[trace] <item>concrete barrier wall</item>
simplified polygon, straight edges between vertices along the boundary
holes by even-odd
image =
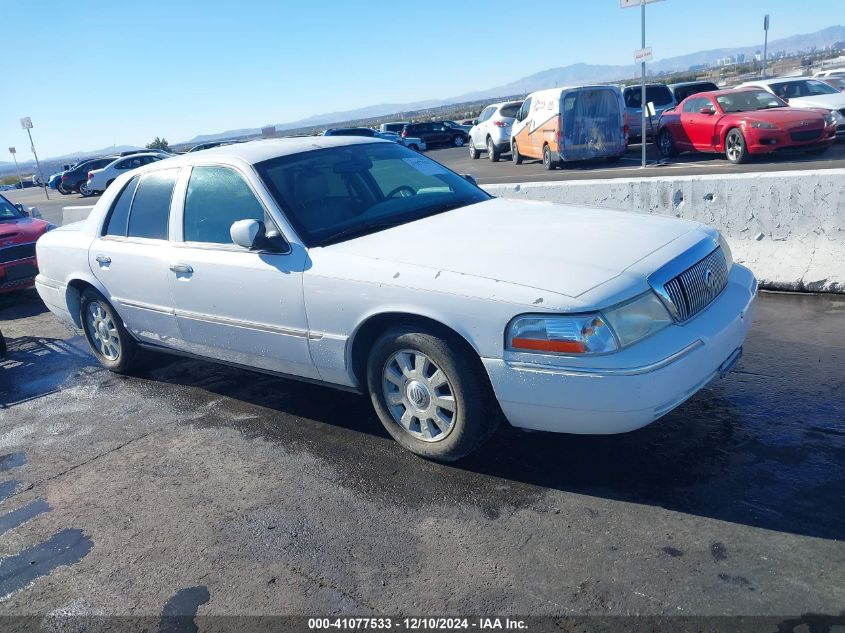
[[[497,197],[551,201],[561,203],[603,207],[634,212],[655,213],[698,221],[719,229],[728,241],[736,260],[750,267],[765,288],[845,293],[845,169],[830,170],[777,172],[711,176],[656,177],[494,185],[485,185],[484,189]]]
[[[67,206],[62,208],[62,225],[71,224],[69,223],[78,222],[87,219],[88,216],[93,208],[93,204],[89,206]]]

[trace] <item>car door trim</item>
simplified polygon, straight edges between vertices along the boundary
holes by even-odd
[[[127,299],[114,296],[111,298],[116,302],[126,307],[149,311],[173,316],[175,312],[174,308],[170,307]]]
[[[310,333],[306,330],[276,326],[269,324],[217,316],[208,314],[182,310],[174,310],[176,318],[182,318],[194,321],[199,321],[214,324],[248,329],[302,338],[308,338]]]

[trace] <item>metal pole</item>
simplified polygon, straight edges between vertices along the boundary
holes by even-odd
[[[23,182],[19,166],[16,160],[16,155],[14,152],[12,155],[15,163],[16,169],[18,175],[19,181],[21,188],[22,191],[23,189]]]
[[[767,48],[768,28],[768,24],[769,18],[767,14],[764,19],[764,48],[762,70],[762,78],[766,79],[767,67],[766,69],[767,61]]]
[[[31,135],[31,129],[27,127],[27,131],[31,145],[31,148],[35,158],[39,175],[47,200],[50,200],[48,190],[48,183],[45,182],[43,174],[37,154],[34,145]]]
[[[645,168],[647,163],[646,154],[646,64],[644,60],[641,65],[641,110],[642,114],[641,121],[641,167]],[[642,39],[642,49],[646,48],[645,23],[645,11],[646,7],[645,2],[642,2],[641,7]]]

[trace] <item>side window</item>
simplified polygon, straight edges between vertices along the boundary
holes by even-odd
[[[520,110],[518,118],[521,121],[525,119],[530,111],[532,100],[532,98],[528,97],[523,104]]]
[[[172,194],[179,169],[166,169],[146,174],[140,179],[130,213],[128,227],[128,237],[132,237],[167,240],[168,236],[168,221]]]
[[[129,181],[117,198],[113,204],[110,215],[105,224],[102,234],[106,235],[126,237],[127,230],[130,206],[139,180],[138,175]]]
[[[489,119],[492,114],[492,108],[487,107],[481,114],[480,114],[478,119],[479,123],[483,122]]]
[[[210,166],[193,167],[188,185],[184,209],[184,241],[219,244],[232,244],[230,229],[234,222],[246,219],[252,219],[264,222],[270,228],[269,218],[265,217],[264,209],[248,185],[238,173],[230,168]]]
[[[125,160],[119,162],[115,164],[115,169],[122,170],[128,169],[130,161],[129,160]]]

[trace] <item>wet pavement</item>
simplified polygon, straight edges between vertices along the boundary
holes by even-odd
[[[751,615],[772,615],[800,624],[806,614],[842,615],[845,601],[845,297],[762,293],[758,317],[737,370],[652,426],[626,435],[595,437],[554,435],[503,428],[480,452],[456,464],[442,465],[419,460],[389,440],[364,397],[197,361],[155,356],[144,371],[131,377],[113,375],[96,366],[81,337],[59,325],[31,292],[0,299],[0,325],[9,345],[9,357],[0,366],[0,615],[121,615],[161,617],[163,631],[176,616],[292,614]]]

